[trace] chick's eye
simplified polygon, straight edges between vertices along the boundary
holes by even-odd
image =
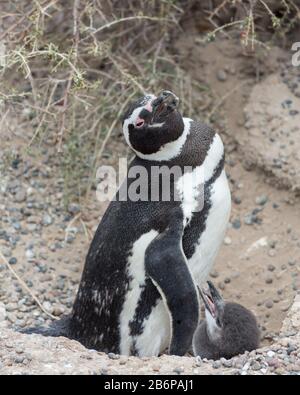
[[[217,318],[216,322],[218,326],[221,326],[221,322],[219,318]]]

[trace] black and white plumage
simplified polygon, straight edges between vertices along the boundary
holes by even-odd
[[[127,179],[106,211],[91,243],[68,327],[68,336],[78,340],[89,348],[128,355],[149,356],[159,355],[168,348],[171,354],[184,355],[189,348],[199,320],[199,303],[197,285],[203,283],[211,269],[225,232],[229,218],[231,203],[230,193],[224,169],[224,149],[220,136],[205,124],[182,117],[177,108],[178,99],[173,93],[166,91],[158,96],[148,95],[135,102],[123,117],[123,130],[126,141],[136,154],[129,166]],[[130,171],[136,166],[140,166],[149,175],[153,166],[170,168],[175,165],[181,167],[190,166],[192,170],[180,178],[171,179],[171,201],[164,201],[161,197],[156,201],[120,201],[119,196],[125,193],[125,183],[129,191],[138,177],[129,177]],[[199,184],[204,180],[203,210],[194,212],[199,198]],[[180,197],[179,201],[174,198],[174,185]],[[149,195],[152,186],[150,175],[148,179]]]
[[[193,342],[193,349],[194,355],[203,358],[212,359],[216,360],[222,357],[229,359],[236,355],[258,348],[260,340],[260,333],[256,319],[253,313],[240,304],[228,302],[224,301],[212,282],[208,281],[209,289],[209,293],[199,289],[201,297],[204,303],[205,309],[205,315],[206,319],[201,322],[194,335]]]

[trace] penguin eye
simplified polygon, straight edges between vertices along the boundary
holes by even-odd
[[[216,320],[216,324],[220,327],[221,327],[221,322],[219,318],[219,316]]]

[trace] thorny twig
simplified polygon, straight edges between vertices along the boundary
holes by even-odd
[[[59,140],[58,145],[58,152],[62,152],[62,146],[64,133],[66,128],[65,123],[66,125],[66,115],[68,104],[68,100],[72,83],[74,76],[74,68],[70,73],[70,74],[65,92],[63,99],[63,105],[61,123],[60,129],[58,135]],[[74,24],[73,28],[74,42],[74,49],[75,55],[74,66],[75,68],[78,60],[79,31],[79,25],[78,27],[79,22],[78,11],[79,13],[80,0],[75,0],[73,8],[73,18]]]

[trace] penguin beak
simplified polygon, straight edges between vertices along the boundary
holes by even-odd
[[[162,99],[162,102],[166,105],[168,105],[174,108],[175,109],[179,102],[179,99],[173,92],[165,90],[166,91],[162,91],[159,97],[163,98]]]
[[[160,115],[164,112],[168,113],[172,111],[177,107],[179,100],[179,99],[173,92],[165,90],[166,91],[162,91],[160,95],[152,102],[153,110],[153,115],[152,120]]]
[[[222,309],[223,310],[224,305],[224,301],[222,297],[216,288],[211,281],[207,281],[208,286],[208,290],[206,291],[198,287],[199,293],[204,303],[205,307],[205,309],[209,311],[213,318],[217,318],[217,317]]]

